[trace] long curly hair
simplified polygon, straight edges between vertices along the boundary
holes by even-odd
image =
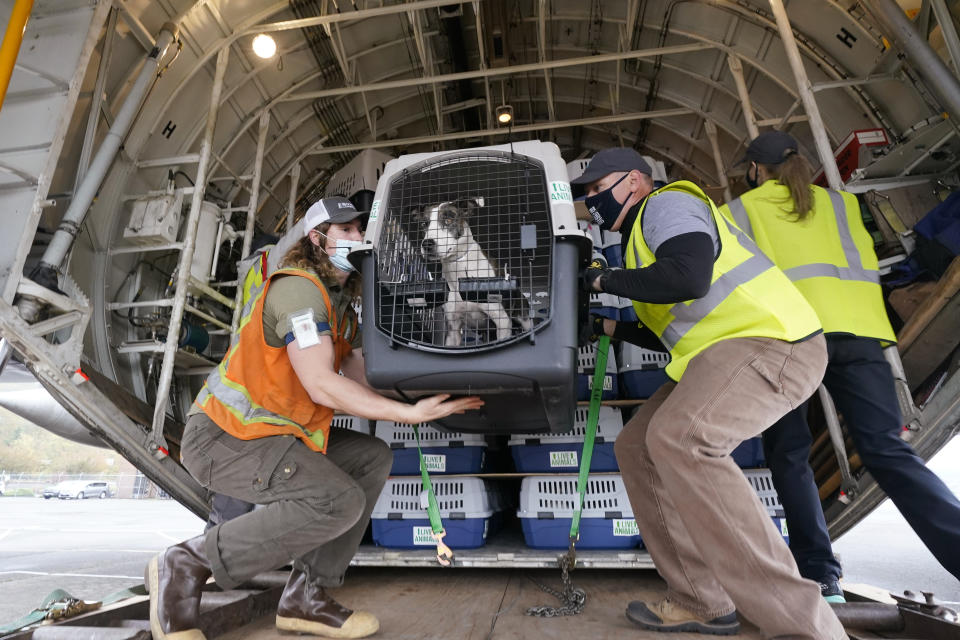
[[[325,251],[311,242],[309,236],[305,236],[288,251],[281,262],[281,267],[292,267],[311,271],[317,274],[324,283],[330,286],[335,286],[339,284],[336,277],[339,271],[330,261]],[[352,272],[342,288],[352,301],[356,301],[360,299],[362,283],[359,272]],[[314,228],[325,236],[331,225],[328,221]]]

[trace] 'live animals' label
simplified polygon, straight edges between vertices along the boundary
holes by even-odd
[[[578,467],[578,457],[576,451],[561,451],[559,452],[550,452],[550,468],[563,467]]]
[[[370,221],[376,220],[378,217],[380,204],[381,200],[375,200],[372,204],[369,216]]]
[[[446,456],[441,454],[438,455],[434,454],[423,454],[423,460],[427,471],[432,472],[446,472]]]
[[[568,182],[560,181],[554,181],[550,183],[550,197],[552,201],[571,203],[573,202],[570,186]]]
[[[435,540],[431,537],[432,531],[430,526],[415,526],[413,529],[413,544],[417,546],[431,546],[435,545]]]
[[[604,391],[611,391],[613,388],[613,380],[611,375],[605,375],[603,381],[602,387]],[[588,375],[588,387],[592,389],[593,385],[593,375]]]
[[[789,536],[788,526],[786,520],[781,518],[779,521],[781,535],[785,538]]]
[[[639,532],[635,519],[613,519],[613,535],[617,537],[638,536]]]

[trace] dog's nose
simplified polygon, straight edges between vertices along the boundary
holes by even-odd
[[[431,239],[424,239],[421,245],[423,250],[427,252],[432,252],[435,250],[436,244],[435,240]]]

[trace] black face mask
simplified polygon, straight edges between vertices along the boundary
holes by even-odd
[[[745,174],[745,180],[748,186],[752,189],[759,187],[758,174],[759,169],[757,163],[751,163],[747,170]],[[751,176],[751,170],[753,170],[753,174]]]
[[[595,195],[585,198],[585,205],[599,228],[603,230],[610,230],[618,218],[626,201],[620,202],[613,196],[612,189],[630,175],[629,171],[610,187]]]

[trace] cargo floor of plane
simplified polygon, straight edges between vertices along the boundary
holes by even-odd
[[[571,617],[537,618],[525,615],[527,607],[553,603],[529,578],[555,582],[555,573],[544,570],[500,569],[478,572],[363,567],[352,570],[347,586],[329,590],[343,604],[376,612],[382,626],[377,636],[394,640],[425,640],[459,638],[475,640],[550,638],[557,640],[617,640],[621,639],[654,640],[663,634],[639,630],[624,615],[624,607],[629,600],[658,598],[665,585],[653,571],[578,570],[575,583],[587,592],[587,605],[581,615]],[[201,606],[201,622],[208,637],[223,640],[285,640],[291,636],[274,628],[274,611],[286,578],[285,571],[264,573],[237,590],[222,592],[211,589],[205,592]],[[8,640],[32,640],[85,637],[94,640],[140,640],[147,627],[147,596],[140,596],[75,618],[58,626],[8,636]],[[874,633],[848,629],[851,640],[883,638],[905,640],[916,638],[908,629],[903,633]],[[738,639],[759,640],[762,634],[748,623],[743,623]],[[672,640],[695,640],[705,637],[694,633],[670,634]],[[955,635],[923,635],[922,637],[955,640]],[[905,613],[910,621],[916,614]],[[925,617],[923,621],[937,623]]]
[[[653,638],[632,627],[622,613],[628,600],[662,593],[664,585],[652,570],[577,569],[574,583],[587,591],[587,606],[582,616],[561,620],[534,620],[523,615],[528,606],[554,604],[553,598],[537,589],[529,576],[555,588],[560,583],[557,570],[526,568],[442,571],[433,564],[408,568],[363,566],[351,568],[347,583],[335,596],[349,606],[368,608],[382,618],[381,638],[558,638]],[[56,587],[91,600],[139,583],[145,560],[175,539],[189,537],[201,531],[203,522],[172,500],[133,500],[45,501],[39,498],[5,498],[2,504],[6,524],[0,526],[0,624],[21,616]],[[932,589],[941,600],[960,601],[960,588],[950,591],[952,578],[948,574],[936,581],[937,565],[887,503],[865,521],[837,542],[848,572],[845,587],[856,589],[852,583],[864,582],[893,589]],[[260,588],[221,593],[211,590],[204,609],[210,611],[249,597],[257,605],[237,614],[242,620],[235,625],[219,627],[218,639],[249,640],[281,638],[272,625],[271,605],[279,594],[270,591],[285,578],[278,571],[260,581]],[[69,621],[62,633],[79,632],[71,627],[111,625],[104,616],[127,620],[135,630],[144,621],[136,598],[115,611]],[[492,539],[487,547],[458,554],[464,564],[497,556],[497,549],[517,547],[500,543],[506,533]],[[950,446],[931,464],[951,486],[960,485],[960,469],[948,474],[949,460],[959,447]],[[358,556],[367,565],[391,550],[364,545]],[[885,548],[883,566],[864,566],[864,556]],[[610,555],[613,560],[616,552],[584,552],[584,556]],[[232,610],[219,610],[210,617],[221,620]],[[748,626],[743,638],[761,637]],[[557,555],[550,551],[531,551],[537,555]]]

